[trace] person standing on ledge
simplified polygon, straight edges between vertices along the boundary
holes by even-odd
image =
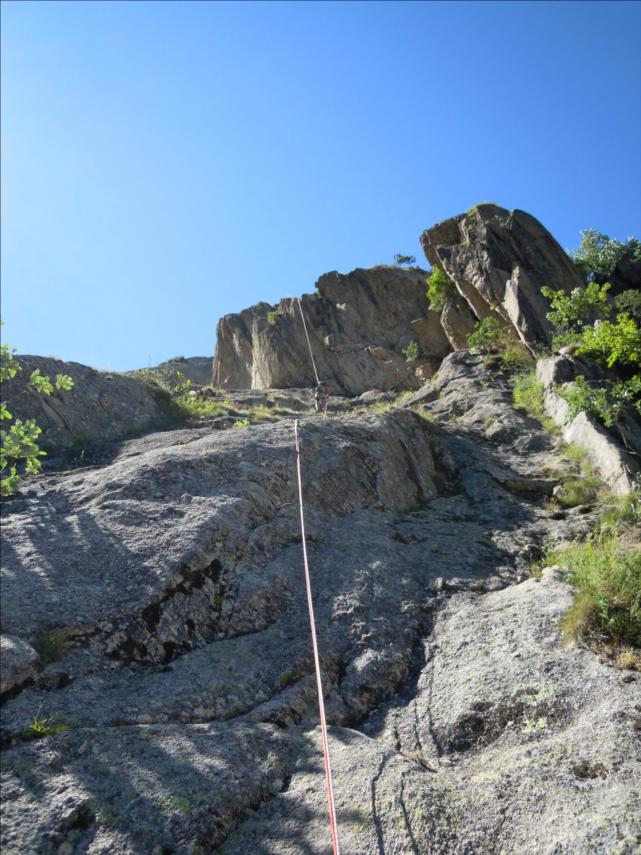
[[[329,387],[325,385],[319,380],[317,383],[314,395],[315,411],[318,413],[322,412],[325,417],[327,416],[329,398],[331,391]]]

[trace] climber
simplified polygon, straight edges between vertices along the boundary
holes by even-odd
[[[324,416],[327,416],[328,405],[329,397],[331,393],[329,386],[324,385],[319,379],[315,389],[314,395],[315,409],[317,413],[322,412]]]

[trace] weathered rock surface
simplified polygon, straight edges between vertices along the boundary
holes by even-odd
[[[2,634],[0,638],[0,694],[3,694],[24,683],[33,677],[35,673],[38,654],[27,642],[22,639]]]
[[[23,368],[14,378],[3,385],[3,398],[14,418],[25,420],[33,417],[42,430],[41,444],[46,450],[125,438],[159,426],[165,418],[168,401],[166,393],[154,386],[123,374],[101,372],[78,363],[37,356],[19,356],[15,359]],[[54,393],[49,396],[37,394],[29,385],[30,374],[37,369],[54,379],[57,373],[70,375],[75,383],[73,389]]]
[[[545,316],[550,307],[540,291],[542,285],[567,291],[581,286],[582,282],[570,259],[549,232],[532,216],[520,210],[509,211],[493,204],[480,204],[466,213],[446,220],[425,231],[420,240],[430,264],[441,267],[451,278],[474,316],[479,319],[486,317],[493,306],[512,325],[522,340],[530,346],[550,342],[550,326]]]
[[[593,417],[581,411],[571,419],[568,402],[555,391],[555,387],[570,383],[580,374],[589,377],[590,366],[572,356],[554,356],[537,361],[537,378],[544,386],[544,406],[547,413],[561,429],[564,440],[569,443],[575,443],[584,449],[590,462],[613,493],[623,496],[641,486],[641,466],[639,460],[641,449],[641,429],[635,420],[629,422],[627,436],[634,449],[638,449],[637,454],[631,453],[622,446],[620,442]]]
[[[174,372],[178,371],[182,374],[185,380],[189,380],[193,387],[205,386],[212,383],[213,360],[212,357],[198,356],[192,357],[178,357],[159,364],[155,370]]]
[[[369,853],[631,853],[638,844],[640,771],[638,760],[639,682],[560,642],[557,625],[571,592],[553,575],[520,583],[545,545],[587,533],[595,520],[590,509],[552,510],[545,505],[566,465],[539,424],[512,410],[509,384],[469,351],[448,355],[433,382],[383,416],[360,412],[391,397],[379,392],[337,403],[346,414],[327,419],[301,415],[307,528],[342,840],[346,851]],[[205,426],[154,434],[114,446],[104,462],[30,481],[3,509],[3,626],[24,643],[51,630],[65,630],[69,643],[61,656],[2,706],[4,853],[189,853],[206,852],[319,853],[328,851],[322,771],[295,493],[290,420],[239,430],[214,430]],[[36,741],[25,741],[36,716],[63,731]],[[287,392],[290,407],[305,399]]]
[[[318,279],[316,294],[303,296],[301,300],[319,376],[339,394],[356,395],[373,388],[384,390],[416,387],[415,363],[406,361],[400,351],[418,337],[423,359],[440,358],[451,349],[433,313],[429,312],[425,296],[425,270],[378,267],[368,270],[358,269],[348,274],[328,273]],[[226,389],[298,387],[315,384],[314,375],[297,301],[286,297],[275,308],[263,302],[238,314],[226,315],[218,324],[213,384]],[[419,330],[412,324],[420,320]]]

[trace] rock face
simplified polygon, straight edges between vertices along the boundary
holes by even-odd
[[[407,362],[401,352],[413,340],[419,342],[422,360],[439,360],[451,349],[434,313],[429,312],[426,299],[426,271],[389,267],[358,269],[349,274],[327,273],[317,281],[317,294],[302,297],[302,304],[319,376],[338,393],[355,395],[374,388],[384,390],[410,388],[417,385],[414,362]],[[227,315],[218,323],[213,375],[214,386],[233,389],[299,387],[316,383],[297,301],[286,297],[275,307],[261,303],[238,314]]]
[[[42,430],[40,444],[46,449],[55,449],[123,438],[156,427],[165,419],[169,400],[167,395],[158,388],[123,374],[100,372],[82,364],[37,356],[20,356],[15,359],[23,367],[21,371],[3,387],[3,398],[14,418],[25,420],[33,417]],[[74,382],[74,389],[45,396],[37,394],[29,386],[30,374],[37,369],[53,378],[58,373],[70,375]]]
[[[486,317],[493,306],[512,325],[519,336],[528,346],[550,342],[550,326],[545,316],[550,307],[540,291],[542,285],[568,291],[583,284],[569,258],[549,232],[534,217],[520,210],[510,212],[494,204],[480,204],[466,213],[444,221],[425,231],[421,237],[421,244],[428,259],[433,266],[439,266],[450,276],[462,298],[466,301],[472,316],[478,319]]]
[[[447,355],[434,381],[385,414],[367,414],[367,400],[380,404],[384,394],[341,402],[341,414],[329,419],[300,414],[307,531],[337,798],[339,830],[344,850],[362,853],[547,853],[634,852],[641,840],[641,771],[638,759],[639,681],[562,642],[557,623],[572,595],[552,571],[539,582],[527,577],[543,546],[588,533],[596,516],[590,509],[552,510],[546,503],[567,464],[539,425],[512,409],[510,386],[469,351]],[[302,570],[290,420],[239,430],[187,429],[154,434],[115,445],[106,463],[36,479],[3,506],[3,629],[25,644],[56,629],[69,640],[59,659],[43,668],[2,706],[3,853],[117,853],[327,853],[328,846],[314,681]],[[35,717],[48,723],[49,736],[29,742]]]
[[[179,371],[183,376],[185,380],[189,380],[194,387],[205,386],[212,383],[212,378],[213,362],[212,357],[179,357],[159,364],[156,369],[164,370],[168,370],[172,372]]]
[[[5,694],[15,687],[23,684],[34,676],[38,657],[36,652],[25,640],[2,634],[0,638],[0,694]]]
[[[594,418],[582,411],[571,419],[568,402],[555,391],[555,387],[570,383],[579,375],[590,377],[590,370],[598,370],[598,366],[592,366],[574,357],[566,356],[554,356],[537,361],[537,378],[544,387],[544,406],[547,413],[561,429],[564,440],[569,443],[575,443],[585,450],[588,458],[601,477],[616,495],[625,495],[641,487],[641,466],[638,461],[641,450],[641,428],[637,420],[630,417],[620,426],[626,431],[625,436],[630,450],[626,450],[619,441]]]

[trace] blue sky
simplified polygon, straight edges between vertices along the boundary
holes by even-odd
[[[309,292],[322,272],[390,262],[395,252],[419,254],[421,230],[482,200],[522,208],[538,217],[566,248],[578,245],[580,228],[595,227],[619,239],[641,234],[641,4],[637,2],[272,3],[18,2],[2,2],[2,309],[5,338],[22,352],[52,355],[114,370],[151,365],[171,356],[212,353],[217,318],[256,302]]]

